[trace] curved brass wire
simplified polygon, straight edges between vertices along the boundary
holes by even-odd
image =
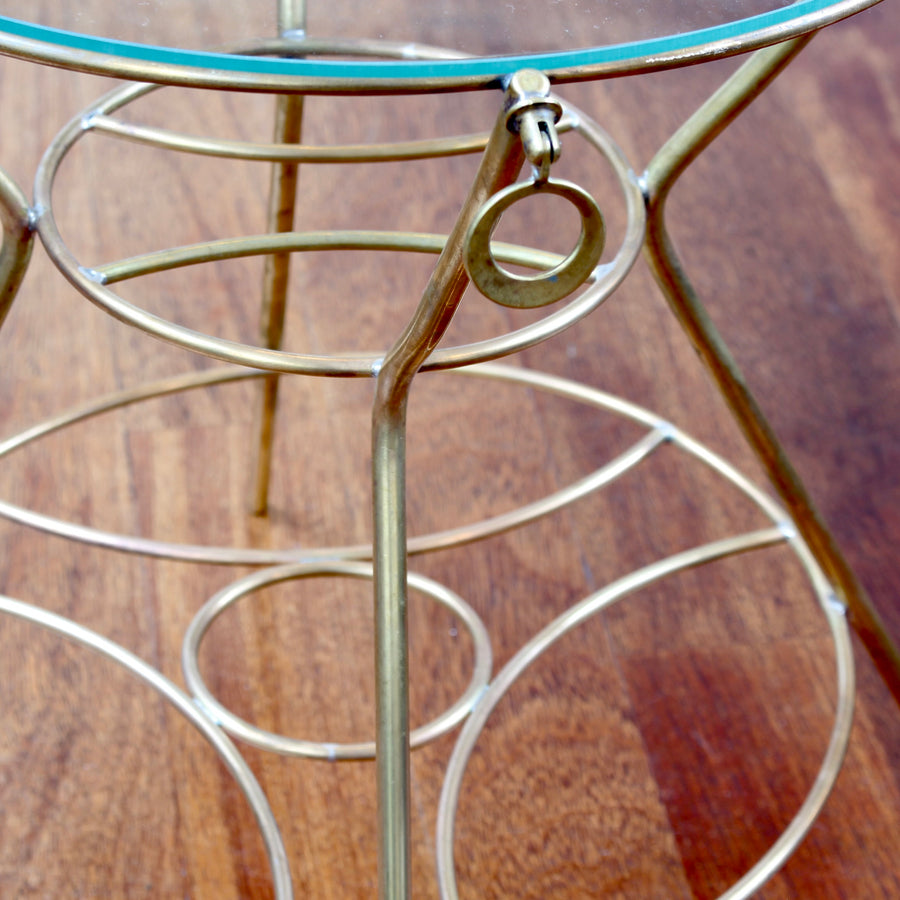
[[[279,583],[323,576],[341,576],[371,580],[374,574],[372,563],[326,560],[321,562],[307,562],[263,570],[241,579],[216,594],[198,611],[185,633],[182,648],[182,667],[187,687],[213,720],[233,736],[257,747],[284,755],[320,759],[330,761],[374,759],[376,750],[375,741],[343,743],[292,738],[270,732],[253,725],[230,711],[213,695],[204,682],[199,665],[199,650],[202,639],[215,620],[235,603],[255,591]],[[411,572],[408,577],[408,588],[418,591],[451,611],[463,624],[472,639],[474,658],[470,682],[463,694],[449,707],[429,722],[414,729],[410,735],[410,749],[416,749],[456,728],[480,699],[489,681],[492,668],[492,656],[490,640],[486,627],[473,608],[454,592],[429,578]]]
[[[409,94],[498,88],[509,74],[526,65],[539,65],[555,84],[608,78],[685,66],[751,51],[809,33],[876,4],[880,0],[839,0],[823,8],[774,27],[765,25],[752,32],[701,44],[690,48],[661,49],[651,54],[610,58],[604,62],[552,67],[520,56],[501,61],[474,74],[429,74],[414,78],[368,76],[362,73],[342,74],[338,66],[330,76],[306,75],[301,68],[293,74],[268,73],[216,68],[214,57],[201,67],[116,56],[87,49],[75,49],[0,32],[0,46],[5,54],[75,70],[141,82],[265,93],[354,94]],[[222,48],[221,52],[242,55],[269,55],[290,58],[342,53],[352,59],[383,55],[389,50],[400,59],[461,60],[471,55],[414,43],[379,41],[320,40],[304,35],[292,35],[253,46]]]
[[[625,594],[646,583],[689,566],[729,554],[786,542],[798,553],[827,612],[832,618],[842,618],[842,606],[833,602],[830,587],[804,544],[798,539],[792,523],[785,512],[763,492],[726,461],[656,414],[591,387],[554,376],[505,365],[489,363],[460,370],[457,375],[486,378],[528,386],[627,417],[648,430],[647,435],[627,454],[587,478],[605,484],[631,468],[660,445],[670,444],[706,465],[753,501],[772,521],[775,527],[689,551],[674,560],[658,562],[586,600],[568,615],[582,620]],[[820,778],[794,824],[751,872],[754,883],[778,867],[798,841],[827,794],[848,732],[853,693],[852,657],[843,638],[839,637],[839,709],[834,734]],[[232,369],[220,369],[186,376],[112,395],[104,408],[115,408],[128,398],[132,403],[147,396],[193,387],[255,377],[262,374]],[[447,846],[448,835],[452,835],[452,812],[448,806],[466,765],[458,749],[454,754],[439,818],[438,852],[443,856],[441,879],[451,877],[452,853]],[[60,428],[97,411],[101,401],[34,429],[0,445],[0,456],[55,428]],[[574,490],[570,496],[535,503],[534,515],[522,516],[520,523],[550,512],[584,495]],[[285,560],[270,556],[255,558],[238,554],[234,561],[265,566]],[[359,548],[327,548],[322,551],[333,559],[339,555],[350,558]],[[497,687],[490,688],[494,692],[481,700],[477,709],[482,717],[488,709],[482,704],[498,702]],[[520,670],[506,669],[492,684],[516,678]],[[429,550],[414,538],[409,541],[410,552]],[[432,548],[452,546],[458,542],[434,540]],[[551,635],[549,631],[530,645],[536,648]],[[452,891],[442,882],[443,897],[453,897]],[[722,895],[732,900],[750,895],[746,893]],[[200,558],[214,562],[231,561],[206,555]],[[482,528],[481,533],[468,535],[473,539],[493,531]],[[749,885],[750,874],[739,883]],[[76,533],[62,536],[85,539]],[[552,642],[562,635],[553,631]],[[480,526],[467,526],[477,533]],[[371,557],[371,546],[363,552]],[[297,551],[307,558],[309,551]],[[514,520],[519,514],[507,514]]]
[[[758,52],[676,132],[651,162],[644,177],[648,216],[645,256],[670,307],[713,378],[749,444],[754,451],[812,553],[850,611],[850,620],[895,698],[900,704],[900,650],[847,562],[746,382],[745,378],[688,278],[667,230],[665,220],[666,202],[674,183],[696,157],[751,103],[803,48],[810,38],[806,37]]]
[[[120,320],[161,339],[226,362],[274,372],[345,377],[370,377],[383,362],[384,352],[319,355],[299,353],[227,340],[195,331],[141,309],[109,289],[114,282],[146,272],[157,271],[177,266],[259,253],[275,253],[304,248],[391,247],[434,253],[437,244],[431,237],[356,232],[334,232],[304,237],[290,233],[235,239],[168,250],[129,261],[91,267],[82,266],[67,248],[54,219],[52,204],[53,184],[60,164],[72,147],[92,131],[91,123],[95,114],[109,115],[153,88],[139,84],[114,91],[81,115],[70,121],[48,148],[39,166],[35,183],[35,205],[38,231],[45,249],[66,277],[84,296]],[[598,125],[576,110],[560,123],[583,138],[608,161],[622,192],[627,217],[625,233],[612,260],[596,268],[589,286],[564,306],[530,324],[500,336],[459,346],[436,348],[423,365],[423,370],[453,368],[505,356],[539,343],[571,326],[601,304],[623,280],[639,253],[643,237],[645,215],[643,196],[638,180],[619,148]],[[495,256],[502,261],[522,262],[537,268],[549,268],[560,263],[559,255],[497,247]],[[445,141],[434,143],[428,155],[448,149]],[[341,154],[349,148],[335,148]]]
[[[28,266],[33,246],[34,230],[30,207],[24,194],[4,170],[0,167],[0,231],[2,231],[2,243],[0,243],[0,329],[11,307]]]
[[[417,253],[439,254],[446,243],[446,236],[426,233],[349,230],[345,231],[318,231],[278,234],[266,234],[210,241],[157,251],[93,267],[90,271],[91,278],[105,286],[151,274],[204,263],[285,252],[357,250],[402,251]],[[539,269],[552,267],[562,258],[558,255],[515,245],[498,243],[495,251],[503,261]],[[375,354],[356,354],[374,364],[378,358]],[[360,375],[371,376],[370,366]]]
[[[284,161],[330,163],[390,162],[469,154],[481,151],[487,141],[488,133],[464,136],[369,145],[364,144],[321,147],[281,142],[269,144],[207,138],[175,133],[166,129],[120,121],[112,116],[98,114],[86,118],[85,125],[92,130],[128,141],[166,149],[221,158],[261,161]]]
[[[715,542],[680,553],[637,570],[589,596],[561,615],[520,649],[496,676],[482,700],[464,724],[448,765],[439,806],[436,837],[439,886],[442,900],[458,900],[453,852],[455,820],[463,778],[468,761],[492,711],[527,667],[571,630],[633,592],[671,574],[725,557],[786,541],[785,529],[776,527]],[[783,864],[804,837],[820,812],[839,774],[851,731],[855,681],[852,648],[843,605],[836,601],[829,584],[804,544],[795,538],[790,543],[810,576],[832,634],[837,666],[837,702],[833,728],[819,771],[804,802],[780,837],[754,866],[730,888],[719,896],[719,900],[748,900]]]
[[[562,383],[551,388],[555,393],[613,411],[647,427],[649,432],[617,456],[576,482],[537,500],[501,514],[434,533],[409,537],[408,554],[417,555],[467,544],[517,528],[560,509],[600,489],[634,467],[669,440],[669,424],[601,392],[584,388],[577,392]],[[188,562],[244,566],[270,566],[335,559],[362,560],[372,559],[372,544],[325,547],[302,547],[271,549],[199,545],[171,542],[101,530],[88,525],[69,522],[0,500],[0,516],[55,536],[121,552]],[[92,417],[136,403],[184,391],[243,380],[264,378],[266,374],[228,367],[172,377],[101,397],[61,414],[0,442],[0,459],[52,433]],[[483,364],[456,372],[539,387],[545,384],[524,370],[495,364]]]
[[[108,659],[151,688],[182,715],[201,735],[214,750],[241,790],[255,816],[267,852],[276,900],[291,900],[293,893],[287,856],[281,835],[264,792],[244,759],[229,738],[187,694],[158,671],[126,649],[104,637],[66,618],[27,603],[0,595],[0,612],[37,625]]]

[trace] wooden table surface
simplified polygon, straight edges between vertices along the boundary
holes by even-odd
[[[456,856],[462,897],[715,898],[776,838],[807,792],[828,738],[834,699],[832,650],[822,618],[790,554],[775,550],[717,564],[644,591],[568,636],[523,677],[491,718],[462,787]],[[787,72],[697,163],[672,195],[670,221],[693,277],[802,475],[896,639],[900,637],[900,255],[896,251],[900,210],[900,13],[886,3],[819,36]],[[0,622],[0,897],[270,897],[264,851],[245,803],[203,741],[147,689],[98,658],[19,622]],[[247,515],[256,385],[245,383],[154,401],[77,426],[9,457],[0,468],[0,497],[75,521],[170,540],[266,547],[361,542],[369,537],[369,383],[294,378],[283,382],[271,512],[264,520]],[[491,630],[497,668],[562,609],[636,565],[759,521],[718,479],[667,450],[609,490],[548,519],[475,546],[414,559],[411,567],[452,587],[473,605]],[[410,520],[413,534],[475,519],[535,498],[592,470],[634,435],[622,422],[534,392],[450,376],[423,376],[414,391],[410,430]],[[254,594],[215,624],[200,655],[208,683],[229,707],[272,731],[325,740],[360,740],[373,732],[370,600],[366,583],[319,579]],[[171,155],[98,137],[84,141],[62,168],[54,198],[62,233],[85,265],[171,244],[263,230],[266,166]],[[247,570],[144,559],[72,544],[4,522],[0,524],[0,590],[76,619],[125,645],[179,683],[181,634],[203,601]],[[39,249],[0,339],[0,419],[4,436],[99,393],[212,364],[126,328],[76,295]],[[858,645],[858,706],[846,765],[820,819],[797,853],[759,895],[765,898],[900,898],[900,711]],[[755,476],[755,465],[640,263],[626,286],[588,320],[521,358],[526,365],[578,379],[656,409]],[[290,760],[246,749],[283,830],[298,897],[370,897],[375,892],[374,766]],[[319,351],[386,347],[414,307],[431,263],[355,252],[336,265],[322,253],[295,260],[286,347]],[[305,227],[448,229],[475,163],[465,160],[301,172],[300,220]],[[736,64],[725,63],[560,91],[612,132],[637,168]],[[0,162],[21,185],[30,185],[40,154],[57,129],[113,83],[0,59]],[[257,259],[156,275],[121,291],[161,315],[235,340],[255,340],[261,262]],[[312,100],[306,112],[307,140],[350,141],[481,130],[492,121],[498,97],[476,94],[400,100]],[[412,715],[420,723],[445,707],[467,680],[472,646],[451,616],[412,596]],[[141,104],[142,118],[194,132],[266,139],[272,129],[270,99],[164,90]],[[433,845],[439,783],[454,740],[450,735],[415,753],[413,767],[414,876],[417,898],[436,897]],[[505,331],[521,319],[472,294],[452,329],[459,340]],[[566,141],[562,167],[576,179],[603,179]]]

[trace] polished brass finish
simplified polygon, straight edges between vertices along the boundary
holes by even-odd
[[[521,648],[494,678],[487,692],[463,726],[447,769],[439,807],[436,838],[438,877],[442,900],[458,900],[453,852],[455,817],[467,762],[493,710],[523,672],[561,638],[593,616],[646,585],[680,571],[725,557],[786,543],[793,550],[806,571],[830,629],[835,651],[837,699],[832,733],[816,778],[796,815],[761,859],[717,900],[748,900],[784,863],[814,823],[838,777],[851,733],[855,685],[854,665],[845,607],[836,599],[831,585],[785,511],[723,459],[665,420],[657,419],[645,410],[582,385],[540,373],[484,366],[494,377],[507,378],[587,404],[609,409],[657,431],[671,446],[701,462],[744,494],[772,521],[772,527],[715,541],[656,561],[605,586],[568,609]]]
[[[805,37],[760,52],[715,94],[659,152],[640,181],[602,129],[553,98],[547,76],[531,69],[505,75],[506,98],[490,134],[371,146],[308,147],[301,144],[302,93],[400,93],[498,86],[499,75],[401,81],[283,76],[192,69],[82,55],[2,36],[6,51],[74,68],[177,84],[257,91],[281,91],[273,143],[256,144],[198,138],[119,121],[112,114],[156,87],[144,84],[117,89],[67,125],[48,149],[37,173],[33,213],[19,190],[0,172],[0,212],[4,233],[0,262],[0,325],[26,267],[34,227],[61,271],[87,298],[121,320],[175,345],[244,367],[201,372],[115,393],[0,442],[0,457],[77,421],[163,394],[251,378],[263,384],[254,511],[265,512],[278,380],[281,373],[376,378],[372,417],[374,545],[266,550],[186,545],[120,535],[58,520],[0,501],[0,515],[56,535],[125,552],[230,565],[277,566],[240,579],[207,601],[187,631],[181,657],[191,699],[125,651],[71,623],[0,597],[0,610],[39,624],[105,654],[159,691],[197,727],[222,757],[251,803],[264,836],[279,900],[292,896],[283,846],[262,792],[222,729],[267,750],[331,760],[376,756],[379,821],[378,875],[380,900],[407,900],[411,895],[409,784],[410,749],[454,727],[467,717],[449,765],[437,821],[439,887],[445,900],[456,898],[453,852],[453,823],[467,761],[493,709],[525,668],[568,631],[636,589],[680,571],[731,555],[787,544],[799,558],[831,629],[837,660],[837,708],[832,735],[818,776],[798,814],[764,857],[719,900],[747,899],[775,872],[807,832],[834,783],[849,739],[854,679],[845,605],[899,698],[900,659],[793,470],[680,266],[665,227],[665,201],[678,176],[803,47]],[[701,545],[633,572],[577,603],[524,646],[490,683],[491,656],[487,633],[467,603],[442,586],[407,571],[407,554],[454,546],[517,527],[598,490],[664,448],[688,455],[728,481],[770,518],[771,527]],[[625,416],[646,430],[632,446],[578,482],[511,512],[428,535],[407,537],[405,500],[407,403],[415,377],[421,371],[456,368],[463,374],[527,386]],[[216,617],[246,595],[269,584],[324,575],[374,580],[377,718],[375,743],[346,744],[300,740],[262,731],[228,712],[206,688],[197,661],[201,639]],[[53,216],[52,187],[61,163],[73,145],[93,133],[175,150],[274,163],[267,234],[162,250],[86,268],[75,259],[60,235]],[[490,362],[558,334],[600,305],[624,279],[642,246],[668,301],[699,352],[775,485],[788,513],[712,452],[654,414],[580,384]],[[438,254],[437,264],[413,317],[390,350],[315,356],[281,348],[291,253],[373,249]],[[479,172],[450,235],[351,231],[294,233],[298,163],[403,160],[483,151]],[[265,255],[261,347],[226,341],[161,319],[122,299],[111,286],[148,273],[249,255]],[[409,719],[406,609],[409,586],[454,610],[472,634],[475,657],[472,680],[462,698],[432,722],[412,732]],[[502,212],[518,199],[538,193],[562,195],[577,207],[583,222],[578,244],[569,257],[490,241]],[[599,264],[605,238],[602,215],[591,195],[576,185],[549,177],[565,131],[582,137],[610,163],[623,193],[627,222],[621,245],[609,263]],[[234,51],[292,57],[316,54],[451,59],[460,55],[434,48],[378,42],[316,41],[305,34],[305,0],[278,0],[279,39]],[[526,326],[491,339],[456,347],[438,347],[472,277],[483,294],[509,307],[530,308],[553,303],[585,286],[567,305]],[[783,39],[824,24],[825,13],[801,19],[779,32],[765,31],[690,52],[551,73],[562,81],[596,78],[681,65]],[[534,276],[511,275],[498,261],[538,270]],[[535,169],[531,181],[515,183],[526,160]],[[847,15],[868,3],[846,0]]]
[[[209,242],[184,248],[172,248],[129,260],[85,267],[74,257],[60,234],[53,213],[52,190],[60,164],[74,146],[97,130],[101,133],[191,152],[217,152],[234,158],[327,160],[336,161],[420,158],[481,149],[485,142],[481,136],[465,136],[374,147],[293,147],[279,144],[271,155],[260,152],[260,145],[198,140],[131,125],[112,128],[112,114],[156,87],[132,84],[112,92],[68,123],[48,148],[38,168],[35,183],[36,226],[47,251],[74,287],[115,317],[161,339],[220,360],[273,372],[348,377],[370,377],[384,353],[315,355],[233,342],[201,333],[160,318],[133,305],[110,289],[115,282],[145,273],[220,259],[293,250],[368,248],[439,252],[444,239],[427,235],[343,231],[311,234],[285,233]],[[563,306],[539,320],[499,336],[461,346],[439,348],[422,364],[425,369],[452,368],[498,358],[534,345],[565,330],[601,304],[623,280],[641,249],[644,226],[644,200],[639,181],[619,148],[599,126],[582,113],[564,115],[556,127],[561,132],[571,131],[583,138],[608,161],[623,193],[627,228],[615,256],[592,273],[587,288]],[[560,262],[558,255],[497,245],[492,252],[498,260],[549,269]]]
[[[267,513],[279,378],[278,373],[272,373],[262,381],[257,432],[255,479],[250,509],[256,516]],[[264,268],[260,329],[262,346],[273,349],[280,349],[283,337],[291,256],[286,252],[267,255]],[[268,220],[270,233],[285,233],[293,230],[295,213],[298,172],[297,163],[282,160],[272,168]],[[298,144],[302,135],[303,99],[302,95],[282,95],[277,98],[274,142],[281,144]],[[306,23],[305,0],[279,0],[279,33],[305,33]]]
[[[34,223],[27,200],[22,192],[4,170],[0,169],[0,231],[2,238],[0,245],[0,329],[11,307],[28,266],[33,245]]]
[[[30,604],[0,594],[0,612],[34,624],[69,641],[94,652],[118,665],[139,681],[151,688],[186,719],[207,741],[240,788],[255,816],[268,857],[276,900],[293,900],[293,892],[288,860],[280,831],[265,794],[244,758],[225,733],[198,707],[193,698],[151,666],[122,646],[68,619]]]
[[[535,182],[544,183],[549,176],[550,166],[561,156],[561,146],[556,126],[561,119],[563,110],[561,103],[550,95],[550,81],[543,73],[533,70],[522,70],[511,77],[507,90],[508,104],[506,108],[507,127],[520,135],[526,157],[535,170]]]
[[[487,133],[482,134],[384,144],[340,145],[316,147],[293,144],[263,144],[203,138],[177,134],[163,129],[121,122],[107,115],[95,114],[87,118],[86,125],[98,132],[104,132],[126,140],[164,148],[216,157],[268,161],[323,162],[336,163],[389,162],[476,153],[483,149],[488,137]],[[141,86],[141,93],[159,89],[158,86]],[[567,126],[564,121],[557,127],[562,132]]]
[[[407,402],[413,378],[443,336],[469,282],[463,265],[464,239],[470,223],[490,196],[515,180],[525,159],[520,139],[508,130],[504,112],[495,123],[473,185],[412,319],[378,369],[372,418],[376,651],[376,763],[380,820],[379,843],[379,899],[384,900],[407,900],[411,894],[411,865],[409,851],[409,760],[406,525],[405,455]]]
[[[759,863],[722,897],[731,900],[746,897],[774,872],[800,840],[823,803],[835,779],[850,730],[853,700],[853,668],[843,605],[835,601],[831,588],[785,511],[725,461],[658,415],[588,386],[525,369],[495,364],[483,364],[459,370],[458,375],[496,380],[546,392],[623,416],[647,430],[629,451],[583,480],[588,482],[534,504],[540,508],[499,517],[510,528],[561,507],[625,473],[664,447],[673,447],[724,478],[760,508],[774,527],[728,538],[652,564],[591,595],[538,635],[499,673],[476,707],[474,724],[465,726],[455,749],[445,783],[438,820],[439,876],[443,898],[453,898],[452,845],[453,821],[466,761],[491,710],[527,664],[573,627],[642,586],[677,571],[732,554],[786,544],[792,548],[804,566],[831,628],[837,649],[838,706],[831,739],[817,779],[792,823]],[[203,608],[193,624],[194,635],[185,639],[186,660],[195,659],[199,634],[223,608],[251,590],[282,578],[301,577],[327,572],[368,578],[372,567],[354,569],[333,560],[351,558],[356,548],[326,548],[321,555],[297,550],[294,560],[316,556],[319,562],[301,562],[246,578],[221,592]],[[261,376],[258,372],[222,369],[183,376],[110,396],[104,405],[99,401],[0,446],[0,453],[6,453],[37,437],[95,413],[169,392]],[[415,551],[453,545],[494,532],[491,521],[449,534],[444,542],[438,534],[428,547],[418,546]],[[315,755],[338,759],[347,749],[322,744],[308,749]],[[271,734],[272,748],[284,752],[296,751],[298,747]],[[272,564],[271,559],[238,556],[234,561],[255,565]],[[145,548],[113,542],[101,545],[134,552],[146,552]],[[235,734],[246,738],[239,723],[228,721]],[[201,699],[191,704],[199,716],[206,707]],[[90,539],[74,530],[61,536]],[[227,562],[224,554],[207,561]],[[362,549],[371,556],[372,547]]]
[[[185,633],[182,654],[182,665],[186,684],[201,706],[209,712],[210,717],[236,738],[263,749],[289,756],[313,758],[331,761],[375,758],[375,741],[348,743],[302,740],[272,733],[248,723],[223,706],[206,686],[200,671],[198,656],[202,638],[216,619],[232,605],[254,591],[273,584],[328,575],[372,580],[374,573],[372,564],[345,560],[324,560],[319,562],[305,562],[264,570],[244,578],[216,594],[198,612]],[[491,675],[492,659],[489,635],[480,617],[462,598],[442,585],[420,575],[409,574],[408,586],[424,594],[453,613],[471,635],[475,656],[470,684],[458,700],[436,718],[412,731],[410,737],[411,750],[450,732],[464,720],[486,689]]]
[[[66,539],[122,552],[187,562],[242,566],[271,566],[327,560],[371,560],[372,544],[273,549],[178,544],[144,537],[118,534],[64,521],[0,500],[0,515],[12,521]],[[547,496],[502,514],[434,533],[409,537],[407,543],[408,554],[413,555],[460,546],[511,530],[537,520],[601,489],[648,458],[668,440],[666,428],[656,427],[657,417],[648,414],[642,418],[629,407],[628,415],[648,427],[649,433],[592,473]],[[71,425],[148,399],[161,397],[184,391],[264,377],[266,373],[223,367],[161,380],[101,397],[0,442],[0,458]],[[522,373],[522,383],[531,384],[523,370],[510,370],[495,364],[486,363],[454,371],[461,374],[518,382],[509,372]],[[611,397],[603,395],[603,407],[625,415],[624,409]]]
[[[665,145],[650,164],[644,178],[648,215],[645,255],[669,305],[697,351],[793,519],[800,534],[850,612],[851,621],[898,703],[900,703],[900,650],[889,635],[879,615],[853,573],[748,386],[747,382],[684,271],[665,226],[665,206],[670,190],[682,172],[722,130],[748,106],[806,45],[808,36],[757,53],[703,105]]]
[[[278,16],[277,22],[279,35],[301,34],[305,33],[307,16],[307,7],[306,0],[278,0],[277,10]]]
[[[590,277],[601,257],[605,241],[605,230],[602,214],[592,196],[573,183],[556,179],[537,179],[512,185],[494,195],[482,208],[466,234],[465,266],[470,277],[483,295],[501,305],[514,308],[538,308],[557,302],[581,287]],[[520,275],[507,271],[498,265],[491,250],[491,236],[503,212],[519,200],[546,194],[560,196],[570,201],[581,217],[581,229],[576,247],[564,260],[552,268],[536,275]]]
[[[497,88],[513,72],[528,64],[525,59],[512,63],[502,61],[475,74],[437,74],[420,78],[376,77],[336,65],[329,76],[310,76],[299,71],[288,74],[242,71],[238,68],[216,68],[214,58],[201,67],[113,56],[91,50],[79,50],[4,33],[0,35],[0,53],[64,68],[141,82],[269,93],[338,94],[410,94]],[[876,4],[880,0],[842,0],[776,27],[766,27],[685,49],[661,49],[655,53],[623,59],[614,57],[604,62],[540,68],[555,83],[595,80],[676,68],[751,51],[807,34]],[[336,40],[321,42],[302,34],[286,39],[274,39],[261,46],[249,48],[229,48],[229,52],[290,58],[332,53]],[[458,59],[467,55],[410,43],[381,41],[378,47],[393,46],[399,59]],[[369,55],[365,41],[345,41],[345,52],[350,58]]]
[[[721,540],[659,561],[631,573],[581,601],[553,622],[524,646],[495,677],[487,693],[466,722],[448,765],[439,808],[437,834],[438,874],[442,900],[458,900],[453,855],[453,829],[463,775],[474,746],[492,711],[527,667],[564,635],[591,617],[644,586],[682,570],[727,556],[773,545],[785,540],[785,532],[777,527],[734,538]],[[834,601],[830,589],[803,545],[798,542],[795,548],[817,585],[820,603],[830,626],[836,654],[838,700],[832,734],[816,779],[800,810],[764,856],[735,884],[719,896],[718,900],[748,900],[781,867],[805,836],[823,807],[840,771],[851,731],[855,683],[852,647],[842,605]]]
[[[509,83],[505,108],[507,128],[520,136],[525,157],[533,167],[533,181],[508,186],[491,197],[471,223],[465,238],[465,264],[468,275],[486,297],[504,306],[515,308],[536,308],[552,304],[574,292],[588,280],[601,257],[605,240],[605,228],[599,207],[589,193],[571,182],[550,180],[550,166],[562,155],[557,125],[563,114],[562,104],[550,95],[550,81],[540,72],[525,70],[512,76]],[[576,247],[561,263],[538,275],[520,276],[503,269],[497,264],[491,249],[491,238],[503,212],[518,200],[540,194],[553,194],[569,200],[578,210],[581,220],[581,229]]]

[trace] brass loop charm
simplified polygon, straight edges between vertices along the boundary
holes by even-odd
[[[546,181],[521,182],[499,191],[484,204],[468,230],[465,248],[465,266],[472,281],[485,296],[501,305],[514,308],[537,308],[554,303],[576,290],[588,279],[599,261],[605,242],[605,229],[602,215],[595,201],[584,189],[568,181],[550,179]],[[581,215],[581,232],[576,247],[562,262],[550,269],[534,275],[514,274],[500,267],[494,258],[490,246],[491,236],[505,210],[517,201],[538,193],[556,194],[571,202]]]
[[[553,137],[549,131],[541,130],[543,149],[536,160],[532,161],[533,165],[533,170],[532,175],[535,185],[539,185],[546,184],[550,178],[550,167],[557,157],[554,147]],[[553,134],[555,136],[555,128]],[[558,147],[558,137],[557,142]]]

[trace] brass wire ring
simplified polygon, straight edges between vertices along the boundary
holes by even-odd
[[[483,206],[468,230],[465,248],[465,267],[472,281],[485,296],[503,306],[524,309],[538,308],[554,303],[572,293],[586,281],[597,266],[605,244],[605,227],[600,209],[590,194],[572,182],[556,179],[548,179],[516,183],[494,194]],[[572,203],[581,215],[581,230],[576,247],[560,264],[536,275],[521,275],[512,273],[499,266],[491,251],[491,237],[503,212],[520,199],[542,193],[560,196]]]
[[[206,334],[161,317],[130,302],[112,289],[121,281],[182,266],[274,252],[329,249],[323,233],[268,235],[224,239],[143,254],[129,259],[83,266],[67,245],[56,222],[52,196],[60,166],[78,142],[95,132],[123,137],[108,121],[112,115],[160,86],[137,84],[115,89],[71,120],[50,144],[37,169],[33,191],[37,233],[54,264],[82,295],[117,319],[163,341],[226,362],[272,372],[347,377],[370,377],[383,358],[383,348],[365,353],[342,352],[322,355],[263,347]],[[558,128],[578,134],[612,167],[625,205],[626,225],[619,245],[609,261],[592,271],[591,285],[568,303],[543,317],[500,335],[460,345],[436,348],[421,369],[442,370],[498,358],[528,348],[561,332],[600,306],[624,279],[641,252],[646,220],[643,191],[628,161],[608,135],[587,116],[568,107]],[[189,136],[138,128],[126,129],[129,140],[186,152],[228,156],[237,159],[299,159],[294,148],[248,143],[197,140]],[[338,242],[347,237],[355,247],[437,253],[444,247],[442,237],[409,233],[342,231],[336,233]],[[342,147],[307,147],[315,160],[372,160],[368,149],[349,145]],[[557,255],[509,245],[504,250],[516,264],[551,267]],[[416,144],[413,155],[437,156],[447,151],[440,139],[427,151]],[[388,159],[392,145],[373,145],[377,158]],[[408,158],[408,147],[401,149],[400,158]],[[468,145],[471,135],[459,139]]]
[[[255,817],[267,853],[275,900],[290,900],[294,897],[289,862],[282,836],[268,800],[254,773],[231,739],[185,691],[149,664],[119,644],[84,626],[40,607],[0,594],[0,613],[37,626],[82,648],[90,650],[121,668],[142,684],[150,688],[193,726],[215,752],[219,760],[234,779]]]
[[[185,633],[182,648],[182,667],[186,684],[198,707],[223,730],[239,740],[262,749],[283,755],[332,761],[375,759],[375,741],[349,743],[300,739],[269,732],[248,722],[226,708],[208,688],[200,671],[199,654],[202,639],[217,618],[236,602],[256,591],[275,584],[324,576],[339,576],[371,580],[374,576],[372,563],[343,560],[303,562],[262,570],[240,579],[217,593],[198,611]],[[422,594],[444,607],[457,617],[471,638],[474,657],[469,685],[452,705],[427,723],[415,728],[409,735],[410,748],[414,749],[432,741],[457,727],[469,714],[487,689],[493,666],[490,638],[486,626],[473,608],[448,587],[411,571],[408,575],[409,588]]]

